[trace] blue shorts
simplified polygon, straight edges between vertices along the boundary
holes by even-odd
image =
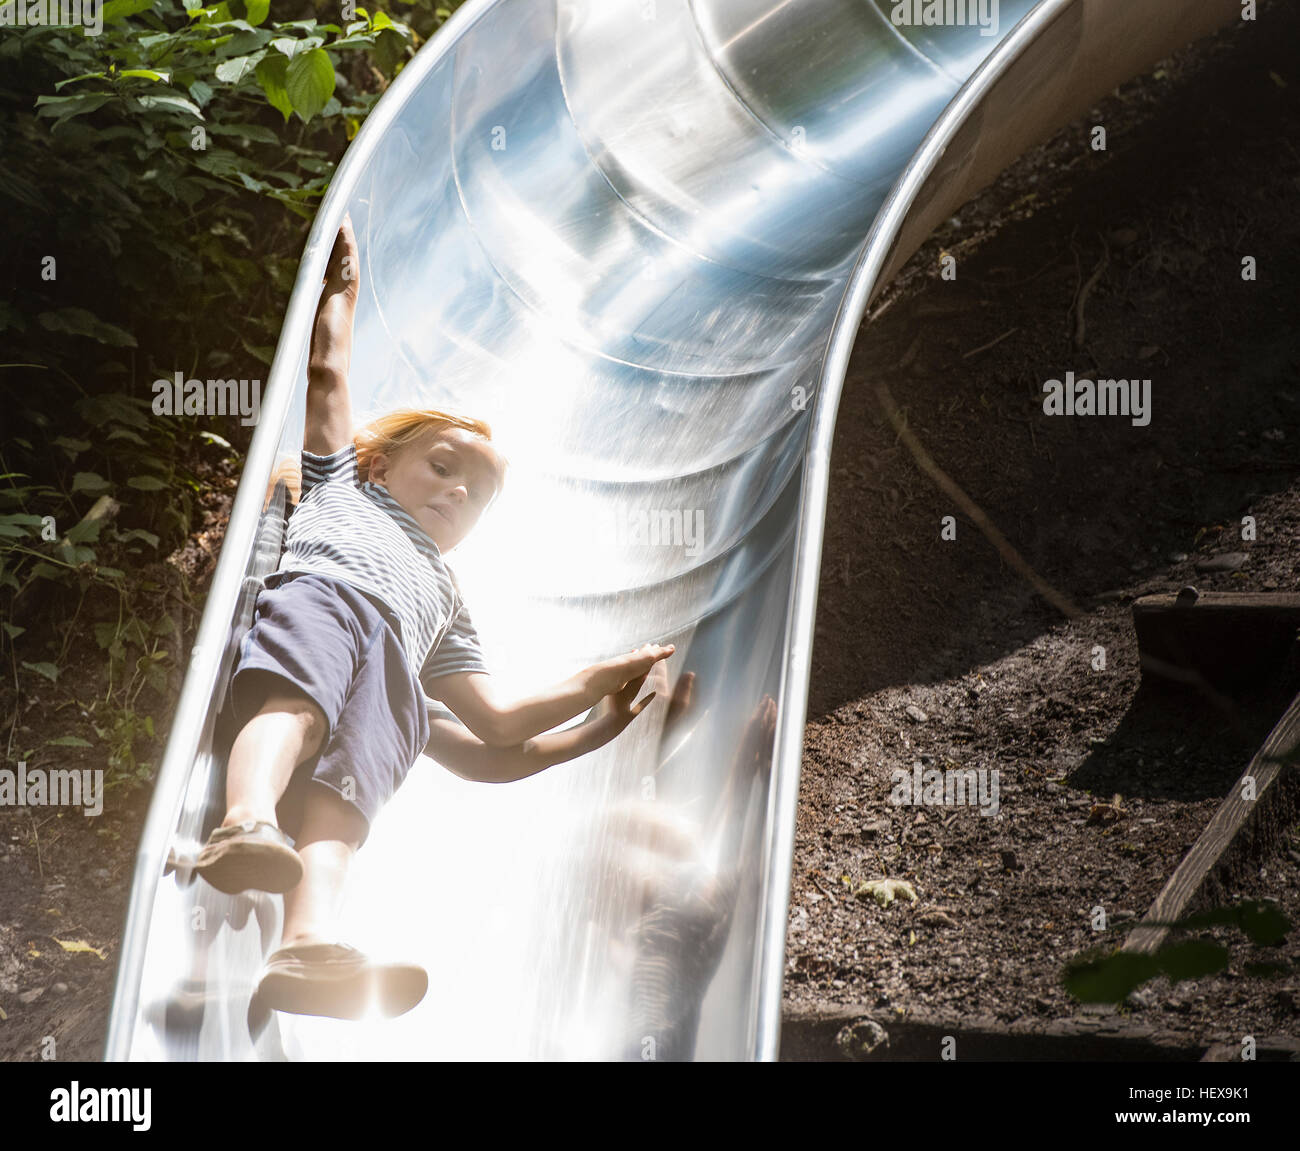
[[[257,714],[269,696],[289,685],[317,703],[329,726],[318,755],[299,765],[277,807],[278,824],[291,836],[298,838],[307,794],[314,784],[331,788],[362,815],[366,822],[363,843],[373,819],[397,790],[429,740],[429,726],[424,695],[418,678],[410,669],[394,617],[382,604],[340,580],[320,575],[288,573],[258,595],[253,625],[243,640],[230,685],[230,712],[237,728]]]

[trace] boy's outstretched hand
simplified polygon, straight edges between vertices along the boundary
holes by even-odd
[[[595,695],[604,696],[619,693],[633,680],[644,681],[645,676],[659,661],[667,659],[675,650],[675,645],[646,644],[632,652],[594,665],[588,670],[590,687]]]
[[[666,664],[657,661],[652,668],[630,680],[620,689],[606,695],[598,705],[596,716],[608,729],[605,734],[607,739],[611,739],[627,727],[652,701],[667,685]],[[638,694],[649,678],[652,690],[638,702],[634,703]]]

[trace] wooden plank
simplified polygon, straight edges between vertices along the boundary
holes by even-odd
[[[1300,623],[1300,595],[1293,593],[1199,593],[1189,587],[1176,595],[1151,595],[1141,597],[1133,603],[1133,616],[1144,672],[1185,680],[1194,672],[1214,687],[1240,687],[1274,676],[1278,668],[1294,650]]]
[[[1140,923],[1129,933],[1122,950],[1140,953],[1153,953],[1166,939],[1169,928],[1149,925],[1150,921],[1170,922],[1181,918],[1192,907],[1229,850],[1247,828],[1264,835],[1265,829],[1260,823],[1294,800],[1296,765],[1280,762],[1300,749],[1300,695],[1297,695],[1189,852],[1185,856]],[[1245,798],[1247,778],[1254,778],[1254,800]]]

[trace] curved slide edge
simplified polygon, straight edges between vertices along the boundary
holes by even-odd
[[[1241,17],[1238,0],[1168,0],[1157,7],[1123,0],[1046,0],[1031,10],[968,79],[930,130],[897,181],[875,221],[858,257],[830,336],[806,457],[784,687],[789,701],[778,726],[772,826],[775,832],[767,889],[780,895],[765,908],[755,1051],[758,1060],[775,1060],[778,1055],[785,939],[803,737],[835,421],[852,350],[869,305],[944,218],[994,180],[1015,159],[1091,106],[1098,98],[1163,57]]]

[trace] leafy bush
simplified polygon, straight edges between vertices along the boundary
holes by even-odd
[[[161,597],[191,594],[160,562],[188,536],[204,482],[247,445],[239,416],[155,416],[151,407],[152,381],[174,376],[261,378],[269,364],[309,223],[347,144],[390,81],[458,3],[399,3],[400,16],[359,6],[343,20],[344,5],[237,0],[202,6],[188,0],[107,0],[98,37],[79,27],[0,27],[0,204],[6,221],[0,255],[0,375],[7,432],[0,454],[0,604],[4,608],[3,651],[15,700],[7,723],[10,747],[25,693],[59,679],[76,639],[94,637],[105,656],[100,698],[112,719],[91,724],[122,770],[135,773],[134,740],[152,736],[152,723],[135,713],[142,694],[163,695],[183,646]]]

